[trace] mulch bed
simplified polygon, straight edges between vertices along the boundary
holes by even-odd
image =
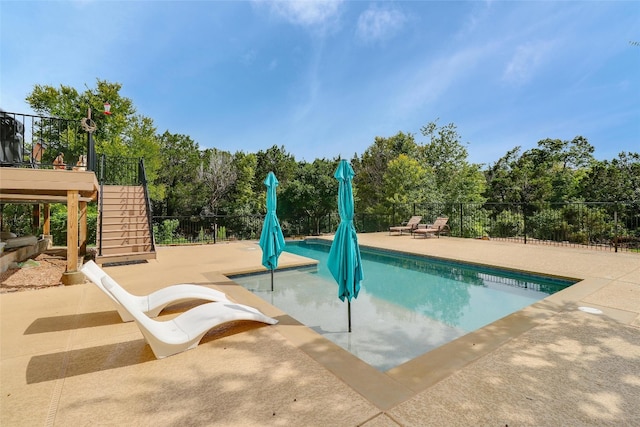
[[[59,286],[64,286],[61,281],[62,276],[66,269],[66,257],[44,253],[34,258],[18,264],[19,268],[9,268],[7,271],[0,273],[0,293],[7,293],[41,289]]]

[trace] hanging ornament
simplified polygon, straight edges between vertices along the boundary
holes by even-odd
[[[81,120],[81,125],[83,129],[87,132],[94,132],[97,128],[96,124],[91,118],[87,117],[82,119]]]
[[[109,102],[105,102],[104,105],[104,114],[106,115],[110,115],[112,114],[110,110],[111,106],[110,106]]]

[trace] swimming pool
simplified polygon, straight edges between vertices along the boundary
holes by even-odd
[[[337,298],[337,286],[326,265],[330,242],[318,240],[309,240],[302,242],[287,242],[286,251],[320,261],[317,266],[276,271],[274,275],[274,292],[270,291],[270,273],[234,276],[233,280],[312,329],[381,371],[385,371],[525,307],[574,283],[566,280],[519,273],[361,247],[361,251],[365,278],[358,298],[352,301],[352,333],[347,332],[347,305]]]

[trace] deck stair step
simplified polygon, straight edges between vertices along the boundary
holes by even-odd
[[[146,199],[143,186],[124,186],[104,185],[102,189],[102,201],[101,224],[99,218],[98,229],[98,245],[102,252],[95,258],[98,264],[134,261],[141,260],[155,259],[156,255],[152,242],[152,232],[149,228]]]
[[[148,260],[157,258],[155,252],[135,252],[133,253],[121,253],[114,255],[109,255],[97,256],[95,262],[100,265],[110,263],[123,263]]]

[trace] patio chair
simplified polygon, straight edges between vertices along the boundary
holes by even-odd
[[[450,233],[450,228],[448,224],[448,217],[438,217],[433,224],[419,225],[413,232],[413,236],[419,235],[423,235],[425,238],[429,235],[436,234],[439,239],[441,233]]]
[[[32,149],[30,157],[31,167],[34,168],[40,168],[42,156],[44,151],[47,147],[47,145],[43,140],[39,140],[34,143]]]
[[[178,284],[163,288],[144,296],[139,296],[133,295],[127,292],[130,300],[134,301],[137,307],[149,317],[156,317],[164,308],[170,304],[182,301],[196,299],[210,301],[225,302],[232,303],[224,293],[214,289],[203,286],[192,284]],[[124,322],[129,322],[135,320],[128,311],[124,309],[112,295],[103,287],[101,279],[107,277],[119,286],[110,276],[93,261],[89,261],[82,266],[81,270],[93,283],[110,297],[116,304],[118,313]]]
[[[148,317],[140,308],[135,299],[127,292],[110,278],[106,275],[101,278],[102,287],[113,296],[133,318],[147,342],[150,346],[156,358],[161,359],[196,347],[204,335],[211,329],[217,326],[228,322],[242,320],[251,320],[268,324],[276,324],[277,320],[266,316],[254,308],[238,304],[222,302],[211,302],[197,306],[168,321],[157,321]]]
[[[407,231],[412,232],[416,229],[422,218],[422,216],[412,216],[409,221],[405,224],[398,226],[393,226],[389,227],[389,235],[393,232],[399,232],[401,236],[403,231]]]

